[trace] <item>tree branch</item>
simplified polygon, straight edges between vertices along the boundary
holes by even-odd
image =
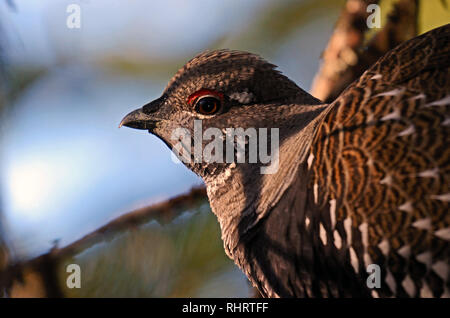
[[[78,240],[62,248],[54,247],[49,252],[32,259],[25,261],[12,263],[4,270],[0,272],[0,295],[4,293],[13,297],[17,295],[21,297],[63,297],[63,294],[59,287],[57,275],[57,267],[60,261],[67,257],[73,256],[94,245],[112,238],[118,233],[135,228],[152,220],[157,220],[162,223],[167,223],[169,222],[184,212],[197,207],[201,204],[207,202],[206,190],[204,186],[192,188],[187,194],[180,195],[163,202],[143,208],[137,209],[122,215]],[[27,286],[34,286],[28,289]]]
[[[327,46],[323,53],[323,60],[319,70],[315,77],[311,90],[311,94],[327,103],[331,102],[348,86],[383,55],[401,43],[417,35],[418,0],[401,0],[395,3],[392,12],[388,15],[386,25],[365,44],[365,39],[368,28],[366,21],[369,15],[366,8],[370,4],[377,4],[379,1],[365,0],[349,0],[342,12]]]

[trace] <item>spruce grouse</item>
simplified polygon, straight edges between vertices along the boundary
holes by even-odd
[[[265,297],[450,297],[449,267],[450,253],[450,24],[407,41],[389,52],[352,84],[332,104],[325,104],[310,95],[257,55],[239,51],[221,50],[204,52],[190,60],[171,80],[161,97],[126,116],[120,125],[147,130],[160,138],[172,149],[190,154],[185,164],[204,180],[212,209],[220,223],[225,250]],[[264,140],[275,155],[271,163],[276,169],[268,171],[268,160],[251,160],[255,137]],[[227,139],[229,128],[243,128],[245,141],[233,146],[230,157],[224,155],[230,143]],[[213,160],[206,160],[198,155],[210,150],[212,137],[216,137]],[[276,129],[276,134],[262,136],[263,128]],[[195,130],[210,131],[199,139]],[[181,129],[187,136],[174,134]]]

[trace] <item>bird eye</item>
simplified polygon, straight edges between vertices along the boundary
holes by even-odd
[[[200,98],[196,101],[194,109],[197,112],[204,115],[212,115],[216,113],[217,113],[220,108],[220,105],[221,101],[217,98],[213,96],[205,96]]]
[[[196,112],[203,115],[211,115],[215,114],[220,111],[224,98],[223,93],[208,89],[200,89],[188,97],[187,102],[193,109]]]

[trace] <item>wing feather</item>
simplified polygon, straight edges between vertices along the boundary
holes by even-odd
[[[312,148],[314,159],[311,169],[312,176],[310,184],[311,190],[316,183],[321,191],[319,203],[311,203],[312,209],[330,210],[330,201],[335,200],[336,225],[328,231],[340,230],[338,243],[342,245],[348,262],[357,262],[351,258],[357,256],[359,276],[365,274],[370,261],[382,268],[382,287],[375,292],[382,296],[404,296],[415,297],[432,295],[438,297],[450,295],[449,265],[450,253],[450,86],[450,24],[406,42],[390,52],[367,71],[331,104],[331,108],[319,130]],[[345,222],[350,225],[353,236],[345,229]]]

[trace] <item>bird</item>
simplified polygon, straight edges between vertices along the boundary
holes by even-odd
[[[182,144],[192,160],[183,161],[186,166],[203,179],[212,211],[218,218],[225,252],[245,274],[263,297],[339,298],[344,297],[380,298],[389,297],[450,297],[450,211],[450,23],[404,42],[387,53],[344,90],[333,102],[327,104],[312,96],[279,71],[275,65],[252,53],[225,49],[202,52],[185,64],[172,78],[160,97],[125,116],[120,125],[145,130],[159,137],[172,151],[183,137],[174,138],[174,131],[181,128],[188,135]],[[236,160],[237,146],[232,149],[231,160],[200,160],[187,151],[197,147],[204,150],[209,141],[204,139],[195,147],[195,122],[201,122],[201,133],[208,129],[222,135],[214,152],[224,157],[227,128],[255,129],[258,134],[262,128],[275,129],[278,134],[266,139],[267,143],[279,143],[275,150],[277,166],[271,173],[262,173],[261,168],[268,166],[267,161],[249,162],[250,136],[245,137],[240,149],[246,149],[244,160]]]

